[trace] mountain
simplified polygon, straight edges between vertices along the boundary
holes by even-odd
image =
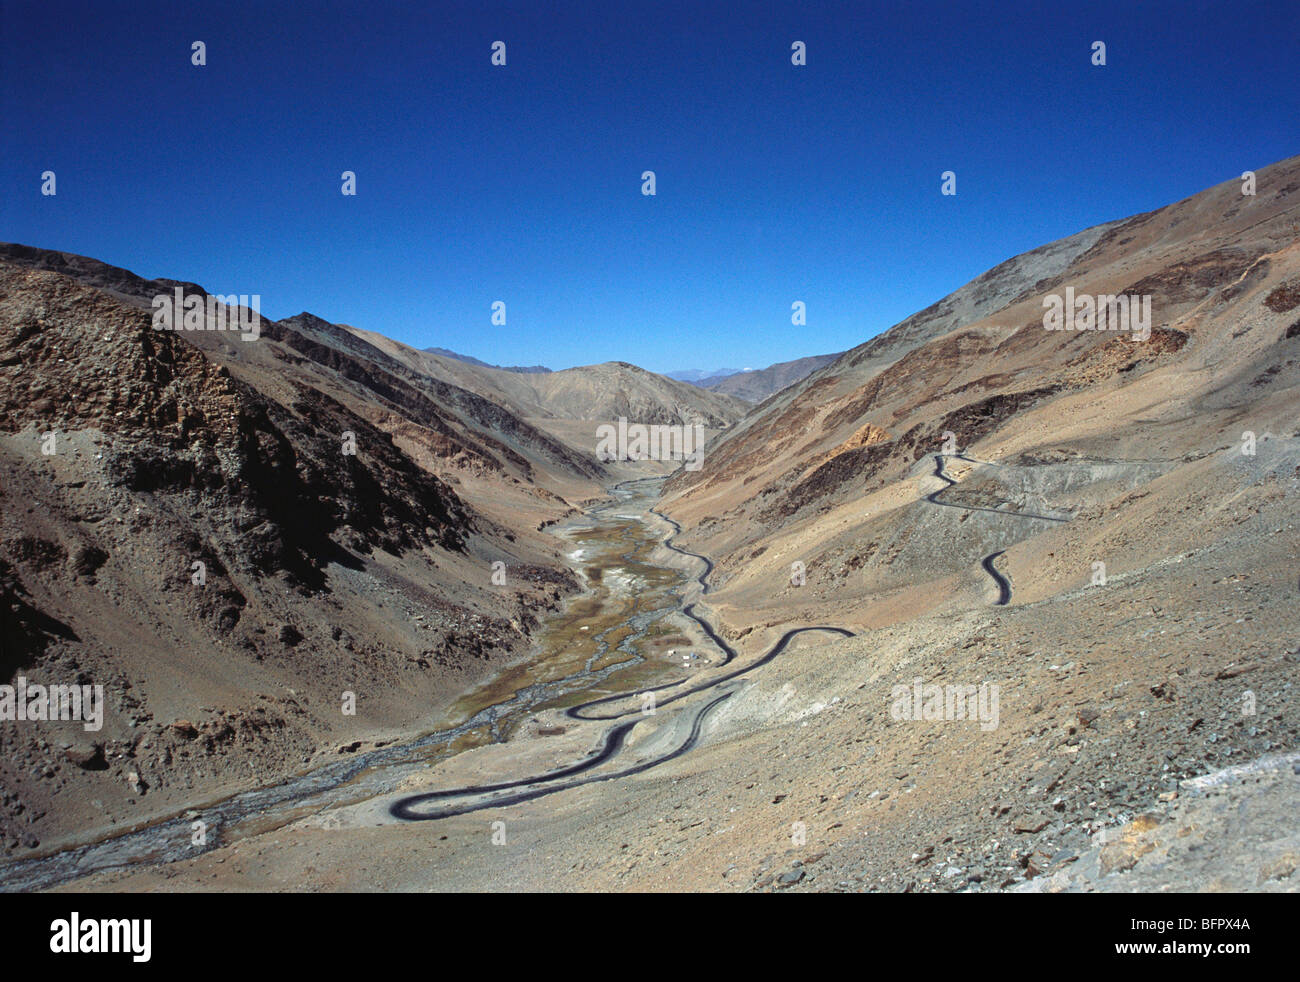
[[[506,408],[519,417],[536,422],[549,420],[600,423],[623,418],[646,424],[701,424],[710,429],[726,428],[739,420],[750,407],[733,396],[706,391],[690,384],[652,373],[625,362],[612,362],[540,374],[526,374],[485,367],[421,351],[374,333],[355,329],[356,336],[382,350],[411,369],[476,392]],[[594,426],[581,428],[594,434]]]
[[[409,731],[530,648],[539,616],[579,588],[553,537],[539,530],[602,491],[611,474],[600,463],[481,395],[408,367],[349,331],[305,312],[280,321],[263,320],[255,342],[221,330],[155,331],[149,304],[158,294],[207,297],[196,284],[143,277],[85,257],[13,244],[0,244],[0,675],[104,684],[108,706],[101,732],[61,723],[62,747],[43,747],[33,729],[0,728],[0,772],[7,798],[45,819],[30,825],[7,805],[0,810],[0,844],[16,843],[160,812],[188,799],[266,779],[344,745]],[[339,713],[345,691],[357,699],[356,715]],[[494,563],[504,563],[506,586],[493,583]],[[62,768],[58,782],[41,779],[52,766]],[[55,797],[68,784],[81,793]]]
[[[1295,485],[1300,319],[1300,158],[1259,170],[1259,195],[1244,196],[1236,179],[1159,210],[1096,226],[1009,260],[770,398],[712,444],[700,471],[677,473],[666,487],[667,512],[692,531],[683,540],[719,560],[718,604],[744,613],[745,624],[790,616],[792,603],[809,616],[886,623],[971,600],[990,583],[980,558],[1002,548],[1018,601],[1048,598],[1091,581],[1093,559],[1123,570],[1236,536],[1226,502],[1243,500],[1241,481]],[[1119,332],[1047,330],[1044,315],[1066,294],[1148,296],[1153,315],[1145,341]],[[771,589],[794,557],[819,572],[815,589]],[[947,444],[969,454],[936,474],[936,457]],[[1268,440],[1269,453],[1241,454],[1243,432]],[[1049,517],[1043,520],[1006,520],[1007,510]]]
[[[1293,838],[1296,707],[1296,573],[1300,550],[1300,156],[1255,171],[1258,195],[1244,195],[1238,177],[1160,209],[1097,226],[1015,257],[765,401],[708,447],[701,470],[672,476],[658,507],[682,527],[673,545],[711,558],[710,589],[694,606],[747,660],[778,652],[713,719],[706,759],[672,774],[674,801],[723,800],[731,835],[677,830],[668,857],[640,855],[638,869],[607,863],[610,888],[784,889],[1130,891],[1283,889],[1273,859]],[[1124,331],[1060,330],[1052,313],[1070,296],[1083,318],[1099,296],[1150,298],[1150,321]],[[612,852],[664,812],[664,786],[628,789],[606,841]],[[765,848],[744,857],[734,842],[806,821],[806,849]],[[586,840],[582,850],[557,848],[552,876],[600,850]],[[590,826],[590,811],[555,834],[559,844]]]
[[[706,370],[696,369],[680,370],[664,373],[668,378],[693,383],[698,383],[705,379],[722,378],[740,371],[739,369],[724,369]]]
[[[737,372],[700,379],[695,383],[712,391],[734,396],[751,403],[760,403],[776,393],[801,380],[817,369],[836,360],[840,354],[830,354],[806,357],[776,364],[760,370],[745,372]]]
[[[422,350],[428,353],[465,362],[465,363],[487,368],[493,368],[504,371],[532,374],[550,373],[550,369],[543,366],[535,366],[523,367],[515,366],[507,367],[491,365],[471,356],[460,354],[445,348],[437,347],[427,347]]]

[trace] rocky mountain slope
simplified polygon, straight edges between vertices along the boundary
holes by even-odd
[[[357,331],[358,335],[413,369],[471,390],[503,406],[521,418],[532,420],[563,420],[602,423],[625,417],[631,422],[666,425],[699,423],[710,429],[726,428],[741,418],[749,408],[746,402],[728,395],[711,393],[688,383],[652,373],[626,362],[612,362],[545,373],[523,373],[471,364],[416,349],[369,332]]]
[[[734,595],[738,607],[829,605],[865,618],[898,600],[906,610],[952,588],[951,559],[972,567],[984,555],[1047,532],[1087,537],[1092,557],[1026,548],[1007,552],[1013,575],[1033,554],[1035,576],[1022,580],[1022,595],[1047,596],[1045,581],[1073,585],[1089,580],[1092,560],[1116,559],[1118,524],[1110,514],[1129,493],[1145,498],[1158,477],[1177,508],[1178,471],[1213,453],[1222,467],[1239,466],[1245,431],[1270,444],[1267,459],[1284,468],[1296,425],[1300,298],[1300,161],[1294,158],[1260,170],[1259,195],[1246,198],[1235,180],[1154,212],[1099,226],[1007,261],[951,295],[821,369],[757,408],[710,447],[701,470],[676,474],[667,488],[669,513],[695,531],[688,539],[721,559],[719,602]],[[1045,330],[1043,298],[1068,290],[1079,293],[1147,295],[1153,302],[1149,339],[1137,341],[1120,332]],[[785,581],[795,559],[809,568],[809,588],[796,595]],[[966,452],[937,477],[936,454]],[[1048,517],[1007,522],[1005,510]],[[981,587],[989,579],[977,572],[964,589]],[[944,509],[925,498],[942,489]]]
[[[791,385],[805,378],[812,372],[836,360],[841,354],[829,354],[812,356],[774,364],[764,369],[748,372],[737,372],[698,380],[695,384],[712,391],[734,396],[751,403],[760,403]]]
[[[571,512],[574,502],[599,494],[607,475],[600,464],[475,393],[412,370],[345,330],[306,313],[262,325],[254,342],[224,331],[154,331],[149,303],[156,294],[206,295],[194,284],[148,279],[84,257],[15,245],[0,245],[0,614],[4,619],[0,674],[50,684],[103,684],[107,705],[101,731],[62,721],[52,729],[6,725],[0,736],[0,849],[20,853],[40,841],[139,820],[185,801],[263,780],[343,747],[428,727],[466,687],[526,653],[539,615],[578,586],[541,525]],[[504,563],[505,583],[493,582],[493,563]]]
[[[433,346],[421,349],[426,352],[438,356],[450,358],[481,367],[513,372],[542,374],[549,373],[551,369],[541,366],[495,366],[468,355],[464,355],[442,347]],[[356,330],[347,325],[350,330]]]
[[[554,864],[595,864],[594,888],[652,888],[658,882],[726,890],[1295,889],[1294,839],[1278,820],[1296,801],[1293,761],[1300,729],[1294,684],[1300,626],[1295,603],[1300,534],[1300,157],[1258,170],[1259,196],[1244,196],[1236,179],[1159,210],[1100,226],[1012,259],[769,400],[711,446],[700,472],[680,472],[669,481],[665,511],[685,528],[681,542],[717,560],[706,610],[751,657],[799,625],[847,626],[858,637],[805,645],[720,710],[703,752],[617,802],[594,795],[573,816],[625,840],[673,801],[673,826],[618,864],[600,861],[601,842],[557,853]],[[1074,292],[1151,296],[1150,335],[1046,330],[1044,298]],[[924,719],[896,715],[898,692],[918,685],[999,687],[1000,718],[988,729],[943,707]],[[1201,800],[1222,774],[1241,772],[1228,808]],[[465,882],[494,882],[488,867],[477,866]]]

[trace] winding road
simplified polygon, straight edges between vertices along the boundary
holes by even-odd
[[[426,821],[446,818],[488,808],[497,808],[520,803],[587,784],[635,775],[679,757],[694,747],[698,740],[704,719],[709,711],[733,695],[733,691],[726,691],[701,707],[692,718],[689,732],[679,745],[668,752],[619,771],[606,774],[592,775],[558,784],[553,782],[593,768],[613,757],[622,748],[627,735],[640,720],[622,724],[606,734],[602,749],[588,760],[547,774],[493,785],[474,786],[420,794],[404,797],[389,807],[389,815],[405,821]],[[468,796],[527,785],[534,787],[517,793],[430,812],[418,811],[420,805],[447,798]]]
[[[0,866],[0,891],[44,889],[97,870],[121,868],[141,862],[168,863],[212,850],[238,834],[239,824],[253,816],[263,821],[273,812],[292,817],[292,810],[324,805],[323,797],[391,764],[407,764],[423,748],[440,745],[482,723],[477,716],[461,726],[324,765],[277,784],[243,791],[204,806],[203,813],[211,828],[206,846],[194,848],[189,812],[53,853]],[[572,707],[566,712],[572,719],[603,722],[623,720],[603,733],[596,748],[582,760],[557,769],[517,779],[403,796],[388,806],[389,815],[401,821],[425,821],[523,802],[579,786],[636,775],[680,757],[697,746],[706,717],[739,690],[729,683],[777,658],[797,635],[811,630],[852,637],[855,632],[839,627],[819,626],[789,629],[757,661],[682,689],[657,703],[656,708],[713,688],[715,696],[669,723],[671,746],[657,755],[605,773],[589,773],[627,752],[628,734],[645,719],[638,706],[603,713],[600,709],[653,692],[679,688],[691,680],[685,678],[649,689],[600,697]],[[930,504],[1057,522],[1070,519],[959,505],[937,499],[955,482],[945,473],[943,455],[937,456],[935,473],[947,485],[925,497]],[[700,563],[700,595],[708,594],[713,561],[673,544],[681,526],[652,507],[650,512],[670,526],[673,532],[661,541],[667,548]],[[719,668],[733,664],[738,654],[697,611],[693,601],[681,609],[717,647],[724,657]],[[993,564],[1002,551],[984,557],[984,569],[998,582],[1001,606],[1010,599],[1011,585]],[[990,464],[961,454],[954,455],[971,463]],[[600,675],[618,668],[613,666],[587,675]]]
[[[1069,522],[1069,518],[1024,512],[1017,512],[994,508],[959,504],[939,500],[938,496],[947,491],[958,482],[947,475],[945,468],[945,457],[952,456],[970,463],[991,466],[1003,466],[991,461],[985,461],[970,457],[964,451],[952,455],[941,453],[935,455],[935,476],[946,482],[946,486],[925,496],[925,500],[932,504],[970,511],[988,512],[993,514],[1062,523]],[[992,577],[999,589],[999,597],[995,604],[999,606],[1006,606],[1012,597],[1012,587],[1010,581],[995,565],[996,559],[1004,554],[1006,550],[1000,550],[982,557],[981,566]]]
[[[1004,606],[1008,604],[1012,594],[1011,583],[994,565],[995,560],[1004,554],[1005,550],[1000,550],[984,557],[981,562],[983,567],[995,581],[999,588],[999,598],[996,602],[997,605]]]
[[[935,476],[946,482],[947,486],[939,489],[925,496],[925,500],[937,505],[969,511],[987,512],[1003,516],[1016,517],[1062,523],[1070,522],[1069,518],[1025,512],[1010,511],[997,508],[947,502],[938,500],[938,495],[942,494],[958,483],[946,474],[944,457],[953,456],[971,463],[992,466],[1003,466],[993,462],[972,458],[963,453],[948,455],[940,453],[935,455],[936,468]]]
[[[645,717],[639,706],[604,713],[595,710],[650,694],[680,687],[685,679],[661,685],[602,697],[567,708],[566,716],[577,721],[613,721],[640,714],[640,718],[622,723],[603,734],[600,745],[586,760],[553,771],[496,784],[474,785],[402,797],[388,808],[390,816],[406,821],[434,820],[519,803],[586,784],[638,774],[683,755],[697,743],[705,716],[735,692],[729,688],[694,711],[689,730],[674,748],[658,756],[612,773],[576,777],[616,757],[624,748],[628,735]],[[823,625],[789,629],[758,660],[655,701],[656,709],[704,691],[716,689],[777,658],[797,635],[814,630],[852,638],[855,633],[844,628]],[[953,456],[978,465],[1000,466],[993,462],[978,460],[963,453],[935,455],[935,473],[946,485],[924,497],[930,504],[1041,521],[1068,522],[1069,518],[947,502],[938,498],[958,482],[946,474],[945,457]],[[696,578],[702,596],[710,591],[708,580],[715,566],[707,557],[678,547],[672,540],[683,531],[678,523],[652,506],[649,512],[670,526],[673,532],[662,540],[667,549],[700,562],[702,571]],[[694,601],[681,609],[683,614],[693,620],[723,654],[722,667],[737,659],[737,653],[696,610]],[[1007,606],[1012,596],[1011,582],[994,564],[1005,549],[985,555],[980,563],[999,588],[997,606]],[[455,798],[479,798],[457,806],[425,811],[420,806]],[[492,794],[517,788],[527,789],[503,796]]]
[[[736,689],[727,689],[695,710],[687,733],[671,750],[616,772],[574,778],[614,758],[624,747],[628,734],[646,717],[640,706],[604,714],[591,712],[592,708],[635,699],[647,693],[677,688],[685,679],[599,698],[568,708],[567,717],[584,721],[612,721],[635,715],[639,717],[606,731],[597,750],[584,760],[554,771],[504,782],[468,786],[406,796],[391,804],[388,811],[392,817],[405,821],[428,821],[516,804],[583,785],[635,775],[675,759],[696,746],[705,719],[709,712],[733,695]],[[700,692],[715,689],[776,659],[796,635],[815,630],[852,638],[855,633],[844,628],[824,626],[794,628],[785,632],[762,657],[752,663],[683,690],[667,698],[655,701],[655,709]],[[702,571],[696,579],[702,594],[709,592],[708,578],[715,566],[708,558],[681,548],[671,540],[682,531],[679,524],[652,507],[649,511],[670,526],[673,532],[662,541],[668,549],[701,562]],[[728,665],[738,657],[736,652],[696,610],[693,602],[681,610],[696,623],[724,655],[721,666]],[[451,798],[482,798],[460,805],[425,812],[420,807]],[[495,793],[516,788],[526,788],[514,794],[491,796]]]

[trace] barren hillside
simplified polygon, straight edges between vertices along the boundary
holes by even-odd
[[[601,491],[602,466],[478,395],[412,371],[349,333],[308,314],[262,325],[258,341],[219,331],[154,331],[147,303],[157,293],[203,294],[197,285],[149,280],[83,257],[7,244],[0,248],[0,575],[4,590],[3,675],[104,683],[108,705],[102,732],[62,722],[57,746],[24,729],[4,735],[3,843],[11,850],[72,829],[106,828],[230,786],[263,781],[343,745],[429,726],[471,684],[527,652],[538,617],[577,585],[541,526]],[[345,691],[356,696],[355,716],[341,711]],[[505,563],[505,584],[492,583],[494,562]]]
[[[506,407],[521,418],[607,422],[624,416],[631,422],[666,425],[699,423],[711,429],[725,428],[741,418],[750,407],[741,399],[715,393],[619,361],[543,373],[525,373],[477,365],[415,349],[371,332],[352,330],[412,368],[471,390]]]
[[[1286,480],[1296,437],[1300,351],[1300,158],[1261,169],[1258,197],[1244,197],[1235,180],[1154,212],[1099,226],[1010,260],[763,404],[712,446],[701,471],[678,473],[667,486],[668,512],[694,531],[687,539],[720,559],[718,605],[749,626],[796,606],[814,617],[831,609],[867,625],[936,609],[988,587],[979,559],[1002,548],[1019,598],[1040,598],[1089,581],[1093,560],[1125,564],[1128,517],[1162,502],[1155,514],[1182,513],[1192,486],[1180,473],[1212,465],[1234,475],[1248,462]],[[1079,294],[1149,295],[1153,312],[1149,338],[1135,341],[1125,332],[1046,331],[1043,299],[1070,289]],[[1204,539],[1206,530],[1193,521],[1169,530],[1158,555]],[[789,586],[789,566],[797,559],[808,568],[806,589]],[[1247,430],[1258,438],[1255,458],[1240,453]],[[936,454],[963,452],[941,474]],[[1062,550],[1064,536],[1078,547]]]
[[[800,381],[816,370],[836,360],[840,354],[812,356],[774,364],[759,370],[731,374],[702,380],[696,384],[712,391],[737,397],[751,403],[760,403],[786,388]]]

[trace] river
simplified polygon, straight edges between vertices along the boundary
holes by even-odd
[[[650,479],[618,485],[608,498],[552,530],[566,541],[569,560],[588,588],[544,621],[531,654],[459,699],[436,729],[408,741],[363,752],[288,778],[273,786],[240,792],[132,830],[43,856],[16,861],[0,868],[0,891],[25,891],[45,888],[97,871],[135,865],[173,862],[277,828],[310,815],[392,793],[405,778],[466,749],[511,739],[525,721],[546,710],[572,711],[643,692],[675,688],[712,664],[727,662],[733,654],[704,642],[699,621],[680,615],[688,595],[699,592],[711,563],[676,549],[677,557],[663,547],[674,526],[651,511],[662,479]],[[616,753],[633,722],[605,733],[602,759],[578,764],[584,771]],[[511,782],[511,787],[556,779],[553,774]],[[395,807],[394,814],[408,819],[434,817],[427,814],[403,814]],[[608,719],[631,714],[624,712],[587,718]],[[684,650],[698,652],[695,659],[683,658]]]

